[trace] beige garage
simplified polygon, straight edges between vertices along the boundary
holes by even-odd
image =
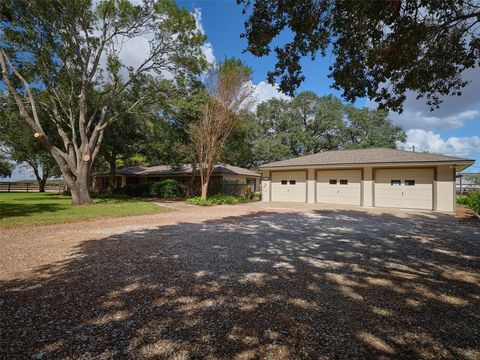
[[[307,202],[307,192],[306,181],[307,171],[282,171],[280,172],[272,172],[271,189],[272,201],[291,202]]]
[[[375,180],[374,205],[380,207],[389,207],[432,210],[434,208],[433,199],[434,173],[434,168],[428,168],[412,169],[404,168],[402,169],[381,169],[375,170],[374,176]]]
[[[474,160],[451,156],[393,149],[374,148],[366,149],[327,151],[262,165],[258,168],[262,171],[262,201],[305,202],[312,204],[326,203],[370,207],[389,207],[454,212],[456,205],[455,180],[456,173],[474,164]]]
[[[317,192],[316,202],[323,203],[350,204],[351,205],[361,205],[361,190],[362,170],[317,170],[316,185],[316,194]]]

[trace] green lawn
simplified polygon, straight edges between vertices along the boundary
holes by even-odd
[[[159,206],[147,200],[133,199],[123,199],[103,197],[98,197],[94,199],[96,205],[76,207],[70,206],[70,198],[66,196],[48,193],[0,193],[0,194],[0,228],[4,228],[29,225],[63,223],[79,221],[102,217],[112,217],[151,214],[169,210]]]

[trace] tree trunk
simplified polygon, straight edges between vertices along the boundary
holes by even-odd
[[[80,165],[76,177],[71,174],[71,173],[66,171],[62,171],[63,176],[66,183],[71,193],[71,205],[74,206],[85,205],[89,205],[94,204],[90,197],[88,185],[89,164],[85,162]]]
[[[196,191],[195,191],[194,187],[195,181],[195,174],[196,166],[192,164],[192,176],[190,180],[189,186],[187,190],[187,197],[192,196],[194,196]]]
[[[111,194],[116,188],[116,154],[113,150],[110,158],[109,159],[110,175],[109,188],[108,190]]]
[[[43,179],[38,180],[39,192],[45,192],[45,187],[47,180],[46,178],[41,178]]]
[[[72,186],[68,185],[71,192],[71,205],[77,206],[78,205],[89,205],[94,204],[90,197],[87,181],[87,176],[83,179],[78,179],[74,182]]]
[[[208,180],[204,183],[202,183],[201,192],[201,197],[204,201],[205,200],[207,199],[208,189]]]
[[[45,192],[45,187],[47,178],[43,175],[41,178],[40,175],[38,164],[36,161],[27,161],[27,162],[32,168],[37,181],[38,185],[39,192]],[[42,171],[45,171],[45,169],[42,169]]]

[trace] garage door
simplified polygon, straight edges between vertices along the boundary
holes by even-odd
[[[375,206],[384,207],[394,207],[418,209],[433,209],[433,188],[434,174],[433,169],[393,169],[389,170],[375,170]]]
[[[317,172],[317,202],[322,203],[350,204],[355,205],[361,205],[361,170],[323,170]]]
[[[271,179],[271,197],[272,201],[295,202],[306,202],[306,171],[290,171],[286,172],[273,172]]]

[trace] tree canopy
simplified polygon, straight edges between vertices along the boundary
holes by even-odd
[[[91,203],[88,191],[87,177],[98,153],[107,127],[125,114],[139,111],[170,95],[165,92],[164,82],[168,81],[177,86],[188,86],[197,81],[196,77],[204,69],[206,62],[201,50],[205,37],[197,27],[193,14],[178,6],[171,0],[148,0],[139,5],[135,5],[126,0],[104,0],[93,4],[88,0],[61,2],[52,0],[36,1],[13,0],[1,2],[4,21],[0,22],[0,59],[3,81],[16,104],[20,115],[30,128],[32,135],[56,161],[72,194],[72,203],[78,205]],[[144,41],[148,39],[148,52],[138,65],[123,63],[120,54],[126,41]],[[50,138],[44,128],[46,122],[53,122],[60,141]],[[125,94],[128,101],[114,107],[116,101]],[[38,94],[47,93],[46,101],[39,101]],[[48,118],[41,118],[38,113],[40,108],[47,114]]]
[[[439,106],[443,95],[461,95],[461,89],[469,83],[461,77],[464,70],[480,66],[480,5],[478,1],[459,0],[449,1],[427,0],[384,0],[370,1],[340,0],[304,0],[300,1],[278,0],[236,0],[248,15],[243,36],[248,40],[247,50],[256,56],[265,56],[275,51],[277,61],[274,69],[267,74],[272,85],[279,77],[281,91],[292,95],[305,78],[302,72],[301,58],[308,57],[314,60],[318,55],[325,57],[331,52],[334,58],[328,76],[333,79],[333,87],[343,91],[343,97],[349,101],[364,97],[374,100],[380,107],[401,112],[408,90],[416,93],[418,97],[425,97],[428,105],[433,109]],[[290,36],[290,40],[280,45],[276,39],[281,35]]]
[[[221,159],[225,149],[225,145],[233,132],[241,123],[244,118],[243,114],[251,107],[253,89],[245,85],[251,80],[252,69],[236,58],[227,58],[222,62],[211,67],[205,78],[205,87],[208,97],[202,105],[200,118],[195,122],[191,123],[188,130],[194,152],[195,163],[199,169],[201,181],[201,193],[202,199],[206,199],[210,177],[217,162]]]
[[[0,109],[0,117],[2,120],[0,123],[0,148],[3,153],[8,154],[11,160],[19,164],[24,163],[31,167],[38,183],[40,192],[44,192],[47,179],[52,176],[58,176],[60,173],[57,165],[53,158],[44,150],[31,134],[31,130],[25,122],[14,109],[14,105],[6,101],[2,101]],[[55,130],[53,124],[46,122],[44,129],[52,139],[55,138]],[[39,114],[44,115],[39,108]],[[6,100],[4,96],[1,100]]]
[[[10,162],[4,154],[0,153],[0,177],[10,177],[15,166],[12,162]]]
[[[339,149],[350,149],[376,147],[396,148],[397,142],[404,142],[406,137],[401,127],[393,125],[388,118],[386,111],[363,108],[359,109],[347,104],[343,104],[339,99],[332,96],[319,96],[311,92],[303,92],[290,100],[274,99],[261,103],[256,110],[249,137],[244,140],[250,144],[251,154],[253,165],[316,153],[321,151]]]

